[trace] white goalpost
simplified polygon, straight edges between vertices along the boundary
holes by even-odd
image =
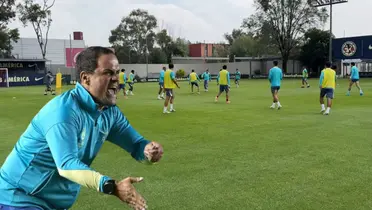
[[[7,88],[9,87],[8,70],[7,68],[0,68],[0,89],[1,87],[5,87]]]

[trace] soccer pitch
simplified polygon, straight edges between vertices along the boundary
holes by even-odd
[[[148,139],[160,142],[164,147],[165,154],[160,163],[152,166],[138,163],[127,153],[111,143],[105,143],[91,167],[118,180],[130,176],[143,176],[145,181],[136,185],[137,189],[148,200],[149,209],[175,209],[179,210],[202,209],[284,209],[288,210],[309,209],[319,210],[344,209],[372,209],[372,150],[371,131],[372,111],[371,106],[372,80],[362,79],[361,84],[365,94],[362,98],[354,86],[350,97],[346,95],[348,80],[338,80],[333,107],[329,116],[320,115],[318,79],[310,80],[311,88],[300,88],[301,79],[284,79],[279,95],[283,108],[279,110],[268,109],[272,102],[268,80],[243,80],[239,89],[232,85],[231,92],[231,104],[226,104],[224,94],[216,104],[214,98],[218,89],[215,81],[210,82],[210,91],[199,94],[190,94],[190,88],[186,82],[180,82],[181,88],[176,90],[175,108],[177,112],[166,115],[162,113],[163,100],[156,100],[158,88],[156,83],[135,83],[134,95],[127,100],[119,97],[118,104],[133,126],[137,130]],[[44,87],[0,88],[0,142],[0,163],[1,165],[32,118],[46,102],[54,97],[43,95]],[[83,188],[73,209],[130,209],[118,199]]]

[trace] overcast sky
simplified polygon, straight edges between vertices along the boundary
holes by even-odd
[[[188,39],[193,42],[199,41],[216,42],[224,41],[223,36],[224,32],[231,32],[232,29],[240,26],[242,19],[254,13],[253,0],[145,0],[57,0],[52,10],[52,14],[53,22],[50,31],[49,38],[68,39],[70,33],[74,31],[82,31],[87,45],[109,45],[108,38],[110,34],[110,30],[115,28],[119,24],[122,17],[128,15],[130,11],[137,8],[141,8],[149,11],[149,13],[155,15],[158,20],[159,28],[168,29],[173,37],[182,37]],[[334,5],[334,14],[333,31],[336,37],[368,35],[372,35],[372,27],[369,26],[372,19],[372,0],[350,0],[349,3]],[[35,37],[35,33],[31,27],[23,28],[19,21],[14,21],[9,27],[20,27],[21,37]],[[330,26],[327,23],[326,29]]]

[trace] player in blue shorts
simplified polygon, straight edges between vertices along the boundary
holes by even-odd
[[[166,114],[177,111],[174,108],[174,103],[175,95],[174,90],[176,87],[179,88],[181,88],[180,87],[177,82],[174,71],[173,72],[174,66],[175,65],[171,63],[167,66],[169,66],[169,69],[166,70],[164,74],[164,87],[166,95],[165,101],[164,102],[164,106],[163,113]],[[168,105],[170,105],[170,111],[168,111]]]
[[[227,69],[227,67],[225,64],[222,69],[220,71],[217,78],[217,85],[219,85],[219,92],[217,96],[216,95],[215,100],[217,103],[218,99],[223,92],[226,92],[226,103],[229,104],[230,102],[229,95],[230,79],[230,75]]]
[[[359,90],[360,94],[361,97],[363,94],[363,92],[360,86],[359,81],[360,77],[359,79],[359,71],[358,67],[356,67],[354,62],[352,62],[351,65],[352,66],[351,71],[350,81],[348,90],[346,95],[349,96],[350,96],[350,92],[353,85],[354,83]]]
[[[161,100],[159,99],[164,99],[164,74],[166,70],[166,66],[165,68],[164,66],[160,72],[159,79],[159,86],[158,99]]]
[[[126,98],[128,98],[126,92],[125,88],[126,84],[126,78],[125,69],[122,69],[120,73],[119,74],[119,89],[118,93],[121,90],[123,90],[124,98],[128,99]]]
[[[203,73],[202,77],[204,80],[204,86],[205,92],[208,92],[208,85],[211,80],[211,76],[208,69],[205,69],[207,70]]]
[[[328,61],[325,66],[326,68],[322,70],[319,82],[320,91],[320,95],[321,113],[324,113],[324,115],[329,115],[332,104],[332,101],[336,84],[336,71],[331,68],[332,64]],[[325,109],[324,100],[325,95],[327,98],[327,109]]]
[[[281,82],[283,78],[283,74],[281,69],[278,66],[278,61],[273,61],[274,67],[270,69],[268,78],[270,82],[271,86],[271,91],[273,99],[273,103],[271,107],[269,108],[274,109],[276,108],[277,105],[277,109],[281,109],[282,107],[282,106],[279,101],[279,98],[278,93],[280,89],[281,85]]]

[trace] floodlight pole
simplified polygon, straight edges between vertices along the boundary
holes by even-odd
[[[325,6],[329,4],[330,6],[330,19],[329,42],[329,59],[328,57],[329,62],[331,62],[333,61],[332,50],[332,41],[333,37],[332,37],[333,19],[333,4],[346,3],[349,1],[347,0],[312,0],[314,6],[316,7],[320,7]]]
[[[332,22],[333,10],[333,0],[330,0],[330,27],[329,42],[329,62],[332,62],[333,61],[332,56],[332,24],[333,20]]]

